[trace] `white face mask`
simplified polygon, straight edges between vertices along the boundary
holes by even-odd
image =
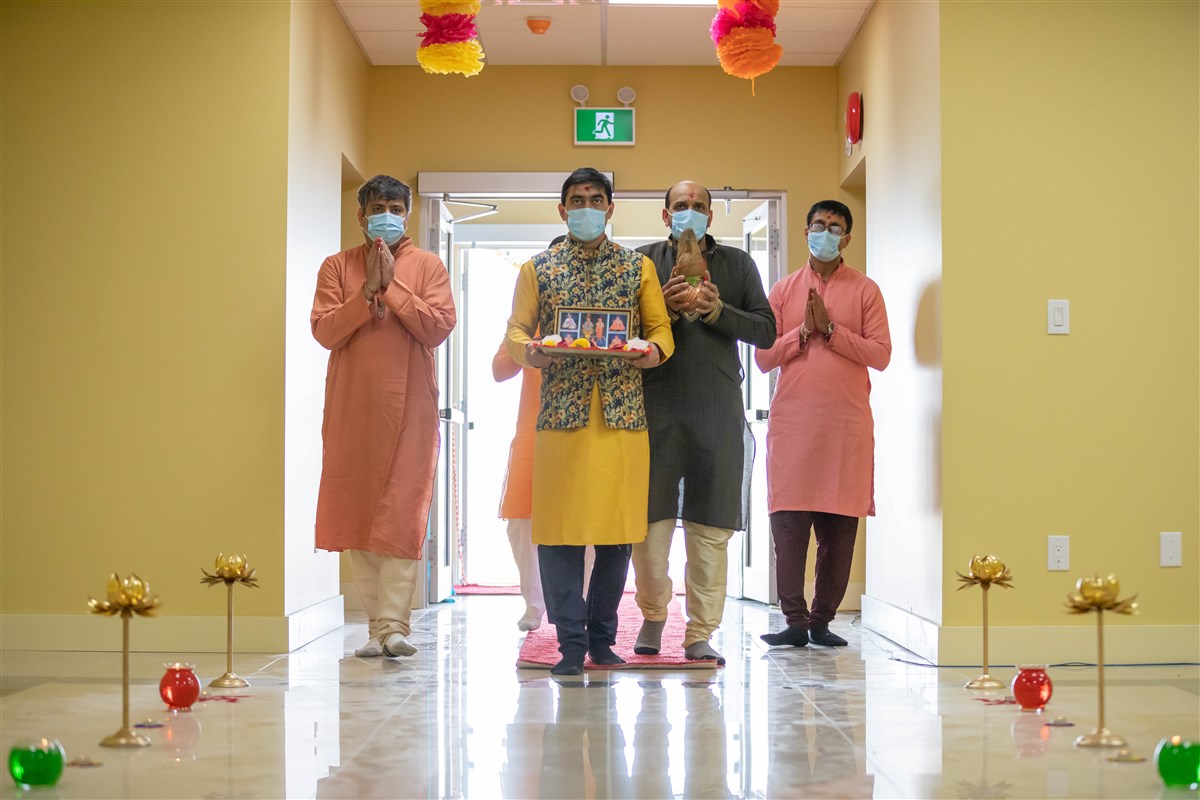
[[[810,232],[807,239],[810,252],[815,259],[822,262],[831,262],[838,257],[841,237],[833,234],[826,230],[816,233]]]

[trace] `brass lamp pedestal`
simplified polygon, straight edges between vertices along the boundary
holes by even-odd
[[[1110,732],[1105,726],[1104,673],[1103,626],[1103,608],[1096,608],[1097,620],[1098,645],[1097,654],[1098,684],[1098,719],[1096,727],[1088,734],[1077,737],[1074,742],[1075,747],[1127,747],[1127,742],[1123,738]]]
[[[992,677],[989,672],[988,618],[988,591],[991,586],[987,583],[981,583],[980,587],[982,591],[982,629],[983,641],[982,664],[983,670],[982,674],[965,684],[964,688],[974,690],[992,691],[1004,689],[1006,684]]]
[[[216,688],[246,688],[250,686],[249,682],[235,674],[232,669],[233,649],[233,596],[234,582],[227,582],[228,595],[227,612],[227,671],[221,676],[212,681],[208,686]]]
[[[100,745],[110,747],[148,747],[151,743],[149,738],[135,732],[130,728],[129,719],[129,661],[130,643],[129,626],[132,613],[129,609],[123,609],[121,613],[123,628],[122,690],[123,700],[123,723],[120,729],[101,740]]]

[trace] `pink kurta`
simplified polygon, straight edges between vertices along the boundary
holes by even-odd
[[[823,512],[858,517],[874,514],[873,485],[873,420],[869,400],[871,386],[867,367],[882,371],[890,361],[891,341],[883,298],[875,282],[842,262],[825,283],[808,265],[776,283],[768,298],[777,320],[776,343],[768,350],[756,350],[755,361],[763,373],[779,367],[780,371],[768,418],[767,447],[768,511]],[[802,351],[800,332],[810,287],[816,287],[836,328],[828,343],[820,333],[812,333]]]
[[[331,256],[321,265],[311,318],[314,338],[331,352],[327,372],[323,428],[324,453],[316,519],[316,547],[334,551],[355,549],[408,559],[420,559],[425,537],[440,443],[434,349],[447,338],[457,321],[447,270],[437,255],[416,248],[409,238],[402,239],[395,257],[394,279],[380,298],[386,307],[383,319],[378,319],[363,295],[368,244]]]
[[[540,409],[541,370],[531,368],[524,368],[507,353],[506,344],[502,343],[493,360],[493,378],[499,382],[507,380],[520,372],[522,382],[515,434],[511,444],[498,517],[505,519],[527,519],[531,517],[532,501],[532,480],[537,417]]]

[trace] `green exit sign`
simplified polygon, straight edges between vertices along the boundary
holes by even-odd
[[[576,145],[616,145],[631,146],[635,144],[634,108],[591,108],[581,107],[575,109],[575,124],[574,128]]]

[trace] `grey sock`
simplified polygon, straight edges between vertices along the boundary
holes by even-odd
[[[644,620],[635,643],[634,652],[641,655],[655,655],[660,653],[662,633],[665,626],[665,620],[661,621]]]
[[[690,660],[699,660],[714,661],[719,665],[723,665],[726,661],[718,652],[713,649],[708,641],[698,641],[688,645],[685,649],[685,657]]]

